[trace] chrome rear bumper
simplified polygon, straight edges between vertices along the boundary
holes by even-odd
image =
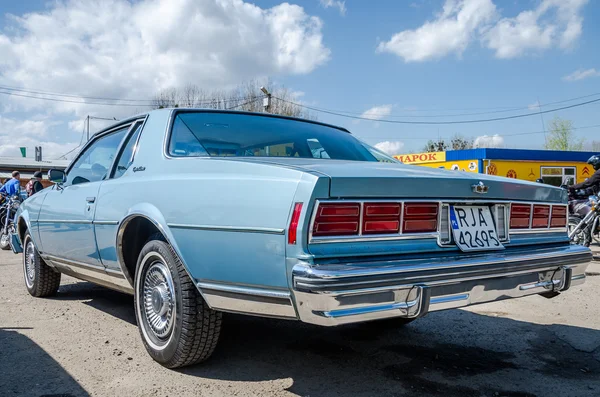
[[[475,304],[544,293],[553,294],[566,290],[585,281],[585,270],[592,257],[589,248],[573,245],[522,251],[507,251],[450,258],[445,258],[359,263],[311,265],[304,263],[293,266],[293,293],[296,309],[300,320],[309,323],[328,326],[397,317],[412,318],[422,316],[431,311],[462,307]]]

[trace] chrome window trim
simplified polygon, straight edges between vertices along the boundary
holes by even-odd
[[[567,228],[549,228],[550,220],[547,228],[510,229],[511,203],[530,205],[531,209],[530,221],[533,216],[533,205],[550,205],[550,215],[554,206],[567,207],[567,204],[560,204],[545,202],[509,200],[495,200],[491,199],[477,200],[469,199],[465,200],[413,199],[379,199],[375,198],[363,199],[316,199],[309,222],[308,239],[308,244],[322,244],[329,243],[382,241],[426,239],[436,239],[440,248],[455,247],[452,236],[452,232],[450,229],[450,243],[441,243],[441,236],[439,232],[441,212],[445,206],[448,210],[450,205],[482,205],[489,204],[494,205],[492,215],[497,226],[498,222],[497,211],[498,205],[504,205],[505,217],[505,234],[506,238],[501,240],[502,243],[510,243],[510,234],[517,234],[560,233],[566,232]],[[364,204],[369,202],[386,203],[398,203],[402,206],[400,218],[400,230],[402,230],[402,225],[405,203],[439,203],[438,218],[438,231],[431,233],[417,233],[407,234],[401,233],[370,235],[366,236],[362,234],[362,220]],[[313,226],[320,203],[359,203],[361,210],[359,235],[351,236],[313,237]]]
[[[134,120],[131,124],[124,138],[121,142],[117,150],[117,154],[113,160],[110,169],[108,176],[105,180],[118,179],[120,177],[115,178],[116,167],[126,145],[131,134],[135,133],[135,126],[140,124],[140,132],[137,137],[135,145],[130,158],[128,162],[128,168],[133,162],[133,160],[137,151],[139,142],[146,122],[148,118],[147,115],[145,117]]]

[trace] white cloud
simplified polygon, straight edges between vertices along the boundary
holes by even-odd
[[[423,61],[437,59],[453,53],[459,56],[464,52],[479,28],[493,20],[496,14],[496,8],[491,0],[446,0],[442,12],[438,14],[434,20],[427,22],[415,30],[407,30],[394,34],[389,41],[380,43],[377,48],[378,52],[388,52],[403,58],[405,62]]]
[[[535,111],[539,111],[541,107],[541,103],[540,105],[539,101],[536,101],[536,102],[529,105],[528,106],[528,110]]]
[[[13,157],[21,157],[20,147],[26,147],[27,151],[28,157],[33,157],[35,146],[43,146],[43,159],[50,159],[55,158],[67,152],[78,145],[74,143],[70,143],[60,144],[52,141],[46,135],[48,131],[48,127],[55,123],[37,120],[16,120],[0,116],[0,156]]]
[[[581,35],[583,22],[582,9],[589,0],[541,0],[535,8],[522,11],[516,17],[502,17],[492,0],[446,0],[442,11],[432,20],[413,30],[405,30],[393,35],[389,41],[380,43],[377,52],[389,52],[402,58],[406,62],[433,60],[454,54],[460,57],[469,45],[474,41],[480,41],[482,45],[495,51],[496,58],[512,58],[538,52],[554,47],[570,49]]]
[[[345,16],[347,10],[345,5],[345,1],[335,0],[320,0],[320,3],[322,7],[327,8],[333,7],[338,9],[340,13],[340,15]]]
[[[383,141],[385,142],[380,142],[374,145],[375,147],[376,148],[391,156],[400,154],[401,153],[401,149],[404,147],[404,143],[399,141]]]
[[[542,51],[556,46],[565,49],[570,48],[581,34],[583,18],[580,12],[588,0],[543,0],[535,9],[523,11],[513,18],[503,18],[492,28],[486,33],[483,39],[484,44],[495,51],[496,58],[512,58],[524,55],[528,53]]]
[[[563,77],[564,82],[565,81],[572,82],[581,80],[592,77],[599,77],[600,75],[600,71],[598,71],[594,68],[591,68],[586,70],[581,69],[574,72],[568,75]]]
[[[369,109],[362,113],[360,117],[365,118],[372,120],[379,120],[384,118],[390,114],[392,110],[392,104],[382,105],[373,107]]]
[[[9,17],[9,23],[0,36],[0,81],[5,85],[79,95],[124,98],[150,98],[161,89],[193,83],[204,89],[227,88],[246,80],[270,75],[305,74],[326,63],[330,57],[330,51],[323,43],[322,22],[318,17],[310,16],[300,6],[283,3],[267,9],[239,0],[202,1],[190,0],[143,0],[132,2],[125,0],[68,0],[51,3],[47,11]],[[10,97],[11,109],[63,112],[82,118],[89,114],[121,117],[143,111],[144,107],[114,107],[59,103]]]
[[[491,136],[485,135],[476,137],[473,144],[474,148],[497,148],[504,147],[504,139],[501,135],[496,134]]]

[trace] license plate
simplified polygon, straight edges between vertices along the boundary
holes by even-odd
[[[500,243],[489,207],[485,206],[456,206],[450,205],[450,220],[454,239],[460,250],[466,251],[500,250],[505,247]]]

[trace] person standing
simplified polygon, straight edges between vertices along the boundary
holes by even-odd
[[[18,195],[20,191],[20,172],[18,171],[13,171],[12,174],[12,179],[11,179],[3,185],[0,189],[0,193],[10,196]]]
[[[36,171],[30,181],[27,183],[26,188],[27,196],[29,197],[36,193],[40,191],[44,188],[41,182],[42,178],[42,174],[41,171]]]

